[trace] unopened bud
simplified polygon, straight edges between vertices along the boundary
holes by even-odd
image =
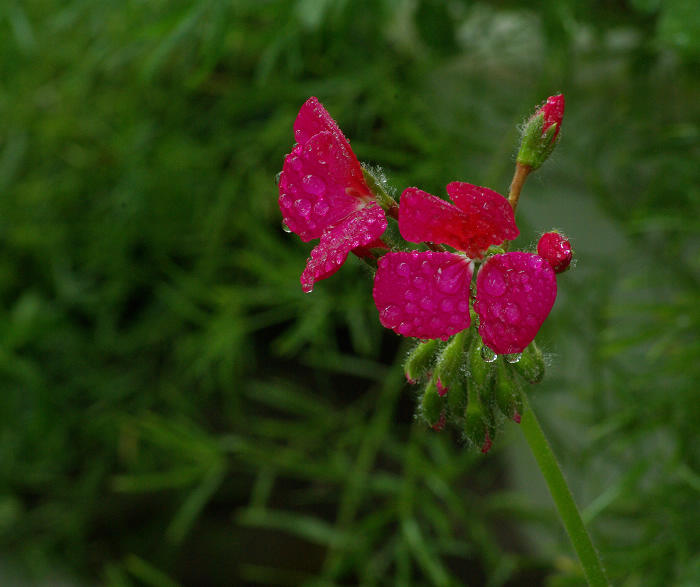
[[[464,368],[466,359],[465,350],[471,338],[472,329],[466,329],[456,334],[448,344],[443,348],[438,357],[435,365],[436,385],[440,395],[444,395],[463,380],[464,376]]]
[[[537,247],[537,251],[538,255],[546,260],[557,274],[566,271],[569,267],[572,257],[572,250],[569,240],[563,235],[555,231],[543,234],[539,241]]]
[[[472,339],[468,354],[468,363],[470,375],[470,386],[474,386],[476,390],[480,393],[487,389],[493,376],[494,366],[493,362],[485,360],[482,354],[482,350],[484,346],[480,336],[476,332]]]
[[[510,365],[500,360],[496,376],[495,385],[495,400],[497,405],[500,410],[506,417],[519,423],[521,414],[523,413],[523,404],[522,389],[519,381],[510,370]]]
[[[439,423],[442,416],[444,419],[444,412],[446,405],[445,399],[439,395],[434,379],[431,379],[427,385],[421,403],[421,414],[430,426],[434,426]]]
[[[564,96],[560,94],[549,98],[545,104],[539,108],[531,118],[527,120],[523,127],[520,149],[517,156],[517,163],[528,167],[533,170],[539,168],[549,156],[554,148],[561,125],[565,106]]]
[[[469,390],[469,398],[465,412],[464,423],[464,431],[466,436],[471,443],[485,453],[490,450],[496,432],[494,416],[489,406],[482,403],[481,399],[476,391],[470,387]]]
[[[526,381],[533,384],[541,382],[545,373],[545,364],[542,352],[533,340],[524,350],[519,361],[513,365],[518,372],[523,376]]]
[[[463,377],[462,379],[450,388],[450,392],[447,396],[447,402],[449,409],[449,411],[453,419],[460,420],[464,415],[467,404],[468,394],[468,383],[467,379]]]
[[[409,383],[415,383],[425,375],[430,369],[434,361],[436,353],[438,349],[439,339],[433,339],[418,343],[409,354],[404,367],[405,376]]]

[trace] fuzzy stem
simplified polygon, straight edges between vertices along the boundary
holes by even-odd
[[[608,581],[598,554],[585,527],[573,497],[547,439],[526,397],[525,398],[521,426],[527,441],[538,464],[549,489],[563,525],[580,560],[588,585],[596,587],[609,585]]]
[[[516,211],[521,191],[527,177],[532,170],[532,167],[520,163],[516,163],[516,169],[510,186],[508,200],[512,207],[514,212]]]

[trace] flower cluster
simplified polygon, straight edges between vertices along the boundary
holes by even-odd
[[[319,237],[301,276],[302,289],[309,293],[316,282],[337,272],[351,251],[361,258],[376,260],[373,295],[382,325],[403,336],[422,339],[406,363],[406,376],[412,382],[427,380],[420,408],[424,417],[435,429],[443,427],[448,417],[462,424],[468,438],[483,449],[488,449],[495,433],[495,407],[508,417],[520,421],[522,383],[540,381],[544,371],[542,356],[533,341],[554,303],[557,291],[556,274],[568,269],[572,250],[567,239],[556,231],[542,235],[536,252],[507,252],[508,244],[520,234],[514,219],[519,192],[507,199],[491,189],[457,181],[446,184],[451,203],[412,186],[402,191],[398,206],[359,163],[342,131],[316,98],[310,98],[302,107],[294,125],[296,144],[285,160],[279,183],[279,203],[285,225],[305,242]],[[563,96],[554,96],[526,122],[517,165],[530,171],[539,167],[550,153],[558,137],[564,108]],[[398,238],[389,239],[385,231],[398,216]]]

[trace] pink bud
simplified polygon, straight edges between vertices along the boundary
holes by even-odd
[[[542,235],[538,243],[537,249],[538,255],[545,259],[556,273],[562,273],[568,269],[572,258],[572,251],[570,243],[566,237],[559,233],[555,232],[549,232]]]
[[[565,102],[563,94],[559,94],[548,98],[545,104],[536,112],[535,117],[541,113],[544,115],[543,133],[551,126],[556,123],[557,127],[553,137],[552,141],[556,140],[560,129],[563,117],[565,105]]]
[[[444,397],[447,393],[449,388],[448,387],[443,385],[440,378],[438,376],[436,383],[437,390],[438,394],[440,397]]]

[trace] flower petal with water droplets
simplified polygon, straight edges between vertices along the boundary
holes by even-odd
[[[497,192],[491,189],[463,182],[451,182],[446,187],[446,191],[457,207],[471,219],[470,230],[472,246],[479,251],[485,251],[489,246],[499,244],[505,240],[513,240],[520,234],[516,224],[513,210],[507,199]]]
[[[437,197],[416,188],[407,188],[401,196],[399,219],[399,229],[404,238],[412,242],[428,241],[445,244],[466,252],[471,257],[481,257],[490,245],[499,244],[504,240],[515,238],[519,233],[514,221],[513,212],[506,199],[491,190],[457,182],[447,185],[448,192],[459,205],[453,205]]]
[[[474,264],[463,256],[445,252],[413,252],[388,253],[379,259],[374,284],[373,294],[382,325],[402,335],[426,339],[433,338],[444,339],[469,327],[470,321],[468,298]]]
[[[326,229],[364,205],[366,198],[370,198],[369,189],[364,182],[360,165],[342,141],[329,132],[324,131],[317,134],[302,145],[297,145],[285,159],[279,185],[279,203],[284,223],[304,241],[320,237]]]
[[[552,308],[556,297],[557,289],[554,271],[544,259],[535,254],[520,252],[512,252],[493,256],[482,266],[477,276],[477,289],[474,307],[480,319],[479,332],[485,344],[498,354],[510,354],[522,352],[533,339]]]
[[[303,144],[320,132],[328,132],[334,135],[344,142],[346,147],[350,150],[350,145],[335,121],[316,97],[310,97],[301,107],[294,123],[294,132],[296,143]]]
[[[312,251],[300,279],[303,291],[308,292],[312,291],[315,282],[327,278],[338,270],[345,261],[349,252],[356,248],[362,248],[376,241],[383,233],[388,225],[382,209],[376,203],[372,203],[354,212],[329,229],[322,235],[319,243]]]

